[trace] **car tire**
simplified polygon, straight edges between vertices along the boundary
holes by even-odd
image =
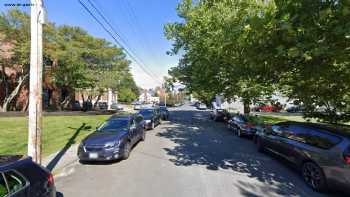
[[[264,147],[261,141],[260,137],[256,137],[257,151],[261,153],[264,153],[265,151]]]
[[[141,141],[145,141],[146,137],[146,131],[144,129],[141,137]]]
[[[237,135],[238,137],[242,137],[242,133],[240,129],[238,127],[237,130]]]
[[[303,178],[307,185],[317,192],[323,192],[327,191],[327,186],[326,179],[324,175],[323,171],[316,163],[309,161],[304,163],[303,163],[301,171],[302,175]]]
[[[129,158],[131,150],[131,146],[130,142],[127,142],[125,145],[124,149],[123,150],[123,154],[122,159],[125,160]]]

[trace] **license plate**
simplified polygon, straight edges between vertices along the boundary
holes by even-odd
[[[98,158],[98,154],[96,153],[89,153],[89,158],[92,159],[97,159]]]

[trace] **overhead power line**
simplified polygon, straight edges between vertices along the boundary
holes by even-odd
[[[124,5],[126,15],[127,15],[130,20],[130,22],[127,20],[125,21],[129,22],[129,25],[135,34],[136,35],[141,35],[136,32],[144,32],[141,24],[140,24],[136,14],[132,6],[131,2],[128,1],[130,0],[124,0],[119,4]],[[157,60],[157,57],[154,52],[149,42],[149,39],[146,32],[145,32],[142,39],[139,38],[141,37],[137,37],[141,47],[143,48],[143,50],[148,52],[152,59],[150,60],[155,64],[157,63],[153,60]]]
[[[162,82],[158,80],[156,76],[148,70],[145,67],[143,63],[138,60],[138,58],[136,58],[133,52],[130,52],[128,48],[123,46],[128,44],[124,44],[124,45],[115,37],[117,36],[113,35],[114,32],[119,38],[120,39],[125,42],[125,41],[118,33],[108,21],[104,15],[88,0],[90,4],[102,18],[108,26],[112,29],[113,33],[101,22],[84,3],[80,0],[78,0],[79,2],[83,7],[94,19],[112,38],[116,43],[120,47],[124,50],[127,55],[134,61],[135,61],[136,65],[137,65],[153,80],[157,83],[163,84],[162,83]]]

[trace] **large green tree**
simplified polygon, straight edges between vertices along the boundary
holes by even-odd
[[[274,78],[268,77],[264,72],[265,64],[261,62],[261,57],[255,53],[253,57],[251,49],[258,51],[255,47],[263,37],[263,24],[266,19],[262,16],[269,15],[273,10],[273,6],[255,1],[200,1],[197,3],[187,0],[178,6],[178,14],[184,19],[184,23],[174,23],[166,25],[165,30],[167,38],[174,41],[173,49],[170,54],[184,53],[183,57],[180,62],[177,68],[171,70],[170,74],[182,81],[190,90],[200,97],[203,101],[207,103],[217,94],[224,93],[227,98],[232,98],[237,97],[241,98],[245,106],[245,113],[249,113],[249,104],[258,98],[265,95],[271,94],[273,89],[269,82]]]
[[[96,90],[98,98],[109,89],[117,91],[122,87],[125,89],[130,88],[135,95],[137,88],[130,72],[130,61],[126,60],[126,56],[122,50],[104,39],[96,38],[92,36],[81,28],[64,25],[59,27],[52,23],[44,24],[44,65],[50,68],[50,75],[51,82],[60,88],[62,92],[60,100],[60,107],[65,108],[74,101],[74,90],[79,89],[83,89]],[[19,88],[22,82],[27,76],[29,66],[30,24],[30,17],[25,13],[15,9],[2,14],[0,18],[1,27],[0,34],[1,43],[11,43],[13,47],[10,50],[11,54],[11,59],[0,58],[2,70],[7,66],[12,67],[20,65],[23,71],[18,72],[20,77],[15,82]],[[18,88],[6,88],[13,93],[8,93],[6,98],[14,98],[18,93]],[[1,83],[6,85],[7,80],[5,72],[1,72],[2,79]]]
[[[346,0],[286,0],[264,1],[248,0],[244,1],[236,0],[224,0],[220,1],[204,0],[194,2],[190,0],[183,0],[178,9],[178,14],[183,20],[179,23],[172,23],[165,26],[166,37],[174,42],[171,54],[183,54],[182,58],[177,67],[171,70],[171,74],[186,84],[191,91],[209,97],[214,94],[223,93],[228,97],[240,97],[245,105],[245,112],[249,111],[249,104],[259,97],[271,95],[275,90],[285,93],[289,98],[301,101],[306,107],[306,117],[316,117],[329,122],[346,121],[350,120],[349,112],[350,74],[349,60],[350,48],[350,2]],[[325,111],[320,112],[318,107],[324,107]]]

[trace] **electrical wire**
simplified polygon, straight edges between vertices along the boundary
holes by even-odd
[[[147,70],[143,64],[137,59],[133,53],[128,50],[116,37],[92,12],[81,0],[78,0],[79,2],[83,7],[94,19],[113,39],[125,52],[136,64],[137,65],[152,79],[157,83],[163,84],[162,83],[162,82],[157,80],[157,76],[156,78],[155,75]],[[97,13],[101,13],[101,15],[100,16],[106,21],[105,22],[110,25],[110,27],[115,34],[121,36],[114,30],[116,29],[112,28],[109,22],[107,23],[106,20],[107,21],[105,17],[104,16],[102,17],[102,13],[100,12]],[[95,6],[96,10],[98,9]]]

